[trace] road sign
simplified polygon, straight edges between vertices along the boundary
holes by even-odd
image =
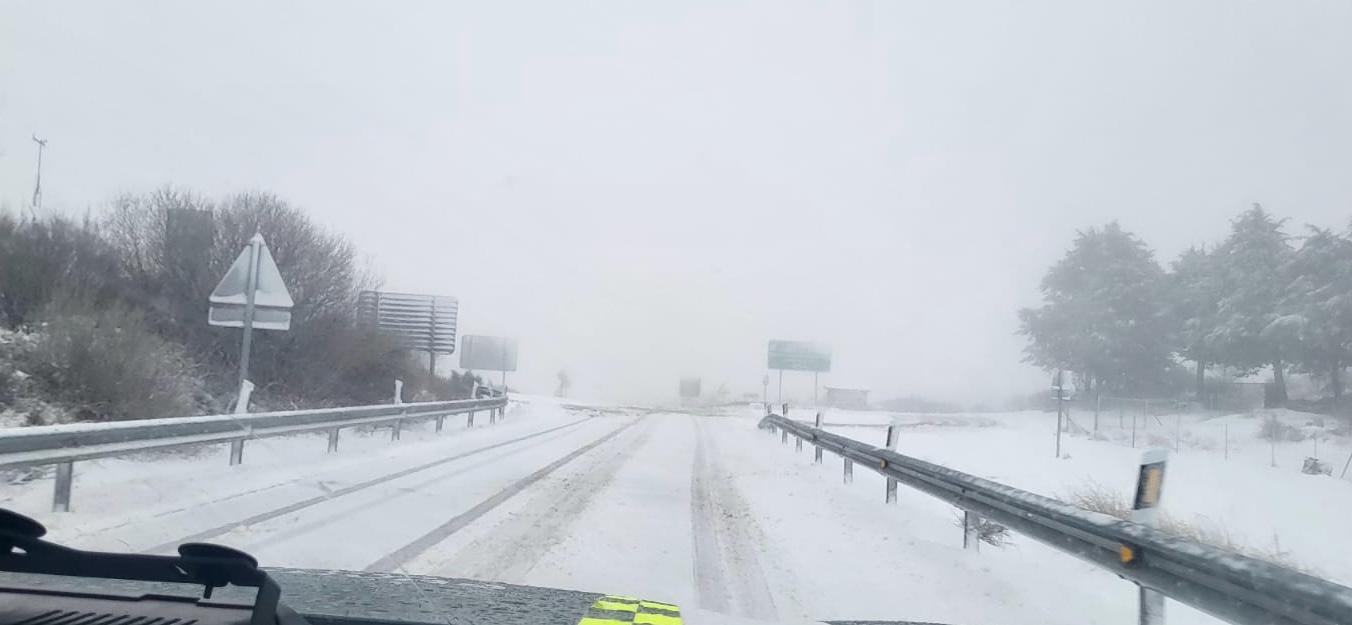
[[[679,394],[682,399],[694,399],[699,397],[701,393],[701,379],[697,377],[681,378],[679,386]]]
[[[458,314],[458,302],[454,297],[374,291],[361,291],[358,301],[358,319],[391,334],[402,348],[437,354],[451,354],[455,352]]]
[[[460,359],[460,367],[470,370],[517,371],[517,344],[514,338],[482,335],[465,335],[462,340]]]
[[[251,319],[251,328],[282,331],[289,330],[294,303],[261,234],[255,234],[209,297],[209,324],[214,326],[247,328]]]
[[[294,304],[261,233],[255,233],[210,296],[208,321],[210,325],[242,328],[239,383],[240,387],[239,403],[247,407],[249,388],[248,375],[252,330],[256,328],[281,331],[290,330],[291,310]]]
[[[768,351],[768,368],[776,370],[790,370],[820,372],[829,372],[831,363],[830,347],[817,343],[798,341],[770,340]]]

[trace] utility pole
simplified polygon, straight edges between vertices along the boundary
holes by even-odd
[[[31,212],[35,218],[41,207],[41,178],[42,158],[45,147],[47,143],[47,139],[39,139],[34,132],[32,139],[38,146],[37,164],[35,186],[33,195]]]

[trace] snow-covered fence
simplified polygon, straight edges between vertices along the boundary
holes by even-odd
[[[140,451],[227,442],[231,444],[230,465],[241,464],[245,440],[307,432],[328,431],[328,452],[337,452],[340,429],[355,426],[390,426],[392,440],[398,440],[404,422],[435,418],[437,431],[442,431],[445,417],[457,414],[468,414],[466,426],[472,427],[475,412],[487,410],[493,423],[504,413],[508,399],[500,395],[482,399],[335,408],[140,420],[105,423],[86,423],[20,428],[0,431],[0,467],[18,467],[56,465],[53,511],[68,511],[74,472],[73,465],[75,461],[123,455]]]
[[[850,468],[855,461],[892,480],[905,484],[954,505],[964,512],[964,538],[969,547],[976,544],[971,530],[986,518],[1110,571],[1123,578],[1225,620],[1246,625],[1334,625],[1352,623],[1352,589],[1280,566],[1168,535],[1149,527],[1113,517],[883,449],[773,414],[762,418],[761,427],[779,429],[786,438],[789,434],[840,456]]]

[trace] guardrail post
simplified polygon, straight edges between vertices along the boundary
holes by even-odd
[[[815,445],[814,458],[814,463],[819,464],[823,463],[823,449],[820,445]],[[823,414],[820,410],[816,412],[815,427],[819,430],[822,426],[823,418]]]
[[[497,417],[497,408],[490,408],[489,413],[489,424],[491,425],[496,423]]]
[[[965,550],[978,551],[978,546],[980,541],[979,532],[980,518],[977,514],[970,511],[964,511],[963,518],[963,527],[964,531],[963,540],[963,546]]]
[[[334,428],[328,432],[328,446],[327,451],[330,453],[336,453],[338,450],[339,436],[340,428]]]
[[[231,466],[242,464],[242,460],[244,445],[244,439],[236,439],[231,442],[229,464]]]
[[[438,415],[436,419],[435,426],[435,431],[440,433],[443,429],[445,415]]]
[[[474,421],[475,411],[472,410],[467,413],[467,421],[466,428],[474,428]]]
[[[800,437],[795,437],[795,452],[801,452],[803,447],[803,439]]]
[[[848,458],[843,458],[843,483],[848,484],[853,484],[853,461]]]
[[[401,436],[402,420],[397,420],[392,424],[391,435],[391,441],[395,441],[399,440]]]
[[[897,481],[891,477],[886,477],[885,503],[897,503]],[[886,447],[888,451],[894,451],[897,443],[898,431],[895,425],[889,425],[886,434]]]
[[[69,512],[73,479],[73,462],[64,462],[56,464],[53,505],[53,512]]]
[[[781,442],[786,445],[788,441],[788,436],[789,434],[787,429],[781,428]]]

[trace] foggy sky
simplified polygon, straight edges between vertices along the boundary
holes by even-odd
[[[1065,2],[598,3],[201,3],[0,2],[0,203],[17,212],[32,194],[35,132],[51,141],[43,169],[47,210],[79,214],[121,191],[144,191],[170,183],[211,195],[255,189],[275,192],[354,240],[382,272],[390,289],[460,297],[463,333],[518,336],[522,370],[511,378],[523,391],[551,392],[560,367],[572,373],[578,395],[627,400],[670,398],[681,375],[700,375],[706,388],[759,393],[768,338],[815,340],[834,347],[835,365],[825,383],[872,388],[878,397],[914,394],[972,403],[1045,388],[1047,376],[1021,362],[1015,309],[1039,302],[1038,279],[1080,229],[1116,219],[1149,242],[1165,263],[1187,246],[1222,239],[1229,218],[1256,201],[1292,222],[1343,228],[1352,214],[1352,2],[1205,1]],[[807,374],[788,375],[788,394],[810,393]]]

